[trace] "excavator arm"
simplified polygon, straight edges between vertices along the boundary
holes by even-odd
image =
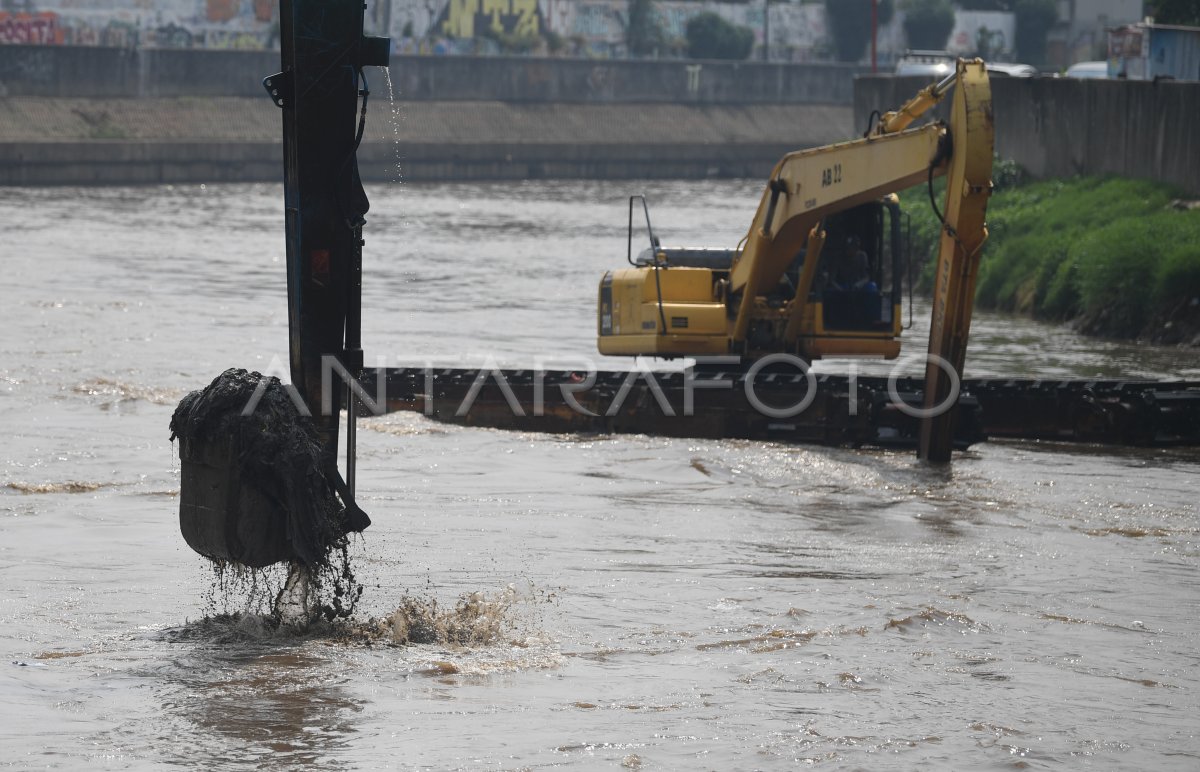
[[[985,158],[986,170],[971,164],[971,180],[983,180],[989,193],[992,143],[990,88],[983,62],[960,62],[954,75],[926,88],[898,110],[884,114],[873,131],[863,139],[787,154],[777,163],[762,196],[740,257],[734,262],[729,279],[730,295],[751,298],[768,293],[824,217],[951,172],[964,179],[967,175],[967,157]],[[986,236],[983,224],[987,195],[973,197],[977,206],[962,206],[961,185],[947,185],[946,224],[953,232],[977,234],[980,245]],[[936,123],[914,128],[908,126],[939,103],[948,91],[957,85],[952,126]],[[734,350],[745,340],[755,304],[741,301],[729,337]],[[793,305],[806,302],[808,287],[802,284]],[[977,118],[958,120],[958,113]],[[938,260],[947,251],[944,244]]]
[[[926,370],[925,409],[930,416],[922,421],[919,451],[920,458],[937,462],[950,461],[954,411],[938,409],[955,401],[963,373],[981,251],[987,237],[986,209],[993,187],[991,177],[994,132],[991,96],[984,62],[977,60],[957,63],[958,86],[952,108],[950,137],[951,149],[947,177],[945,205],[932,300],[932,313]]]
[[[994,137],[990,85],[983,61],[959,61],[954,74],[924,89],[898,110],[883,115],[873,132],[863,139],[786,155],[775,167],[758,208],[741,257],[734,263],[730,277],[730,292],[750,298],[764,293],[777,281],[798,249],[818,235],[820,221],[827,215],[945,174],[947,180],[934,289],[926,374],[925,409],[930,415],[922,422],[920,457],[934,461],[950,460],[953,412],[937,408],[955,397],[962,377],[981,249],[987,237],[986,206],[992,190],[991,173]],[[909,129],[912,123],[939,103],[951,87],[956,87],[949,127],[939,123]],[[786,338],[794,336],[811,280],[811,264],[790,306]],[[731,348],[745,339],[755,305],[742,301],[731,329]]]
[[[938,160],[938,148],[944,137],[944,128],[932,125],[889,135],[879,136],[788,154],[777,164],[761,200],[741,254],[732,266],[729,290],[731,295],[752,298],[770,292],[799,250],[805,247],[811,231],[827,216],[876,199],[885,194],[910,187],[926,180],[932,162],[935,174],[944,173],[945,162]],[[731,342],[744,341],[755,304],[742,302],[730,334]],[[800,303],[808,296],[806,291],[796,293]]]

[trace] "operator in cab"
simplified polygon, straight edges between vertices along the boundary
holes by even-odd
[[[861,246],[861,239],[856,235],[850,235],[846,240],[843,253],[837,262],[834,273],[834,284],[837,289],[848,290],[855,290],[868,289],[871,282],[869,258]]]

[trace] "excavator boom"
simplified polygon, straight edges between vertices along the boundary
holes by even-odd
[[[729,291],[753,297],[768,293],[807,240],[813,228],[830,215],[880,198],[884,194],[911,187],[926,179],[934,163],[934,174],[941,174],[943,164],[936,160],[944,132],[933,125],[893,134],[871,137],[789,154],[776,165],[755,216],[741,255],[732,266]],[[741,303],[729,337],[735,341],[745,340],[755,306],[750,303]]]

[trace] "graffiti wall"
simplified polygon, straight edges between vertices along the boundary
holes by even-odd
[[[6,0],[0,8],[19,7],[20,11],[0,10],[0,44],[32,44],[174,47],[238,48],[258,49],[274,47],[277,40],[278,3],[274,0]]]
[[[63,40],[63,31],[58,25],[57,15],[53,13],[13,13],[0,11],[0,44],[61,44]]]
[[[397,53],[464,54],[529,53],[597,57],[624,57],[629,0],[367,0],[367,32],[391,37]],[[29,44],[268,49],[278,47],[278,0],[0,0],[0,44]],[[766,40],[772,60],[802,62],[829,59],[828,27],[823,3],[772,3],[765,19],[763,2],[728,2],[688,0],[658,0],[654,4],[664,36],[663,56],[678,56],[686,50],[687,21],[702,12],[714,12],[730,22],[753,30],[758,57]],[[881,31],[880,52],[886,62],[904,47],[899,24],[895,21]],[[1002,44],[1012,39],[1010,23],[995,33]],[[982,34],[974,28],[961,33],[968,38]]]
[[[624,55],[629,0],[392,0],[381,5],[375,16],[381,23],[377,28],[397,42],[397,51],[409,53],[495,53],[502,39],[536,35],[540,29],[557,38],[568,54],[603,57]],[[752,29],[757,47],[762,45],[766,34],[773,59],[783,61],[809,61],[827,58],[829,51],[827,20],[823,4],[772,3],[769,20],[765,19],[762,2],[698,2],[694,0],[659,0],[654,4],[664,36],[664,55],[676,54],[685,49],[687,21],[700,13],[714,12],[731,23]],[[894,23],[881,31],[881,44],[887,52],[903,48],[900,24]]]
[[[478,35],[509,35],[517,37],[537,37],[545,27],[537,0],[449,0],[437,18],[434,28],[442,35],[455,38],[472,38]]]

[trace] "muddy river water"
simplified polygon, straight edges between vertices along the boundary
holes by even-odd
[[[369,419],[360,433],[359,499],[375,523],[352,548],[364,592],[357,617],[365,628],[407,602],[451,608],[466,594],[493,634],[396,646],[386,637],[278,632],[255,616],[205,618],[240,608],[241,586],[216,586],[213,571],[182,542],[177,525],[179,462],[166,430],[174,403],[230,366],[266,370],[287,360],[281,189],[275,185],[0,190],[5,273],[0,331],[0,764],[37,768],[656,769],[1181,769],[1200,769],[1200,450],[1124,450],[1024,442],[981,443],[945,469],[920,466],[909,453],[632,436],[541,436],[438,425],[411,413]],[[368,362],[525,365],[537,359],[592,356],[596,281],[625,258],[625,195],[642,187],[618,183],[539,182],[485,185],[374,187],[367,229],[364,340]],[[978,314],[967,375],[1200,377],[1198,352],[1099,342],[1048,325]],[[757,182],[646,184],[663,241],[733,245],[750,219]]]

